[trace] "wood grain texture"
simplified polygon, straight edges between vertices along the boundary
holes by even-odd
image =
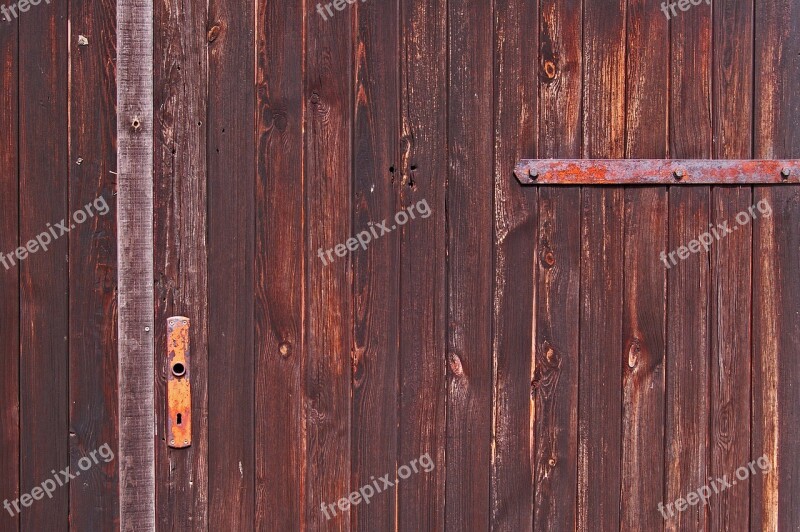
[[[302,28],[304,2],[294,0],[259,3],[256,22],[257,70],[256,146],[257,150],[255,261],[255,354],[256,358],[255,429],[255,461],[256,471],[255,529],[260,530],[281,530],[304,529],[305,483],[305,449],[302,369],[305,353],[304,323],[305,265],[307,251],[304,242],[304,210],[305,179],[303,168],[303,37]]]
[[[428,453],[435,466],[434,470],[398,486],[397,528],[404,531],[445,530],[445,515],[446,341],[446,237],[447,113],[447,4],[445,0],[402,0],[400,71],[401,79],[401,160],[394,181],[400,181],[401,207],[408,207],[425,199],[432,213],[429,217],[406,226],[402,235],[400,264],[401,288],[398,424],[398,461],[412,460]]]
[[[748,212],[753,196],[751,187],[713,187],[711,193],[710,224],[728,220],[734,232],[714,243],[710,259],[712,272],[710,329],[711,340],[710,379],[709,477],[720,478],[724,475],[734,477],[735,471],[750,461],[751,437],[751,353],[753,217]],[[737,0],[718,4],[713,9],[713,119],[714,158],[729,158],[744,159],[752,157],[753,101],[753,0]],[[743,528],[749,523],[750,491],[748,486],[735,486],[711,500],[709,510],[709,530],[725,530]]]
[[[305,526],[314,530],[350,530],[351,512],[338,512],[328,520],[321,510],[321,505],[334,503],[350,493],[351,459],[351,396],[353,332],[351,256],[334,256],[335,260],[326,266],[316,255],[318,248],[333,249],[352,236],[351,212],[353,156],[353,75],[353,11],[343,11],[326,20],[316,13],[307,15],[305,29],[306,39],[305,130],[306,210],[307,276],[305,396],[306,420],[306,483]]]
[[[394,267],[400,260],[400,241],[410,225],[405,225],[352,253],[353,283],[353,328],[351,432],[352,450],[352,483],[353,490],[390,471],[394,477],[398,467],[419,456],[397,457],[400,286],[401,280]],[[399,96],[399,0],[385,0],[381,2],[355,3],[354,63],[355,67],[353,84],[355,88],[353,156],[354,160],[352,212],[354,233],[369,231],[369,224],[387,219],[392,227],[396,226],[395,214],[399,209],[398,190],[406,184],[395,178],[399,164],[400,103]],[[351,530],[392,530],[396,523],[397,497],[387,494],[375,497],[369,504],[359,504],[351,509]],[[406,224],[424,224],[428,221],[416,216]]]
[[[536,48],[523,28],[537,27],[538,7],[536,0],[499,0],[495,3],[494,54],[495,61],[494,128],[494,282],[493,305],[493,383],[491,501],[491,529],[511,531],[533,530],[533,510],[534,406],[532,391],[534,344],[535,337],[534,316],[536,305],[536,243],[538,191],[519,188],[508,172],[520,156],[536,154],[537,100],[536,87],[525,78],[525,67],[536,63]]]
[[[120,0],[117,9],[117,87],[118,193],[117,201],[118,327],[119,436],[120,530],[155,530],[154,379],[153,195],[153,57],[152,4],[143,0]]]
[[[20,492],[25,493],[51,475],[52,468],[60,470],[69,465],[68,388],[68,234],[54,241],[47,251],[40,250],[18,263],[20,278]],[[41,9],[32,9],[19,18],[19,78],[19,244],[23,246],[51,225],[65,220],[69,228],[71,224],[68,215],[68,101],[68,50],[67,3],[53,4]],[[24,530],[64,530],[68,529],[69,491],[63,489],[53,494],[53,498],[35,508],[22,508],[19,527]]]
[[[554,189],[549,187],[539,190],[537,245],[536,329],[534,367],[531,392],[534,403],[533,456],[534,492],[533,529],[538,530],[574,530],[577,525],[577,476],[579,335],[580,239],[580,215],[581,189],[576,187]],[[539,107],[538,120],[538,156],[552,158],[579,158],[581,154],[582,35],[583,24],[581,0],[562,2],[542,0],[540,4],[538,84]]]
[[[701,251],[672,266],[668,272],[667,378],[665,460],[666,476],[664,504],[671,502],[706,484],[708,475],[709,407],[709,319],[711,282],[708,253]],[[710,158],[712,154],[712,119],[711,96],[712,64],[711,41],[711,9],[704,4],[671,19],[670,120],[670,158]],[[689,191],[673,186],[669,193],[669,252],[675,251],[708,230],[710,221],[710,191],[708,187],[694,187]],[[668,513],[666,530],[698,529],[705,530],[707,526],[707,507],[698,504],[672,516]]]
[[[154,187],[155,348],[156,416],[156,519],[160,530],[206,530],[208,526],[208,344],[207,199],[206,128],[196,125],[206,119],[208,74],[207,45],[207,11],[205,5],[178,0],[154,4],[154,25],[157,36],[154,51],[155,124]],[[190,318],[192,426],[191,448],[171,451],[166,440],[167,317],[184,315]]]
[[[796,187],[783,190],[755,187],[753,203],[767,202],[773,212],[772,216],[755,221],[753,237],[753,306],[752,439],[751,460],[765,456],[772,466],[770,473],[751,478],[751,528],[766,530],[795,530],[800,528],[800,506],[796,503],[800,483],[800,415],[797,406],[800,401],[800,371],[795,359],[800,350],[800,324],[797,319],[800,308],[800,281],[798,277],[800,254],[800,193]],[[754,155],[760,157],[800,157],[800,104],[796,88],[800,74],[798,21],[800,17],[800,2],[755,3],[755,74]]]
[[[116,54],[116,3],[112,1],[71,2],[70,80],[69,209],[74,219],[80,211],[91,216],[69,233],[69,386],[70,466],[72,471],[81,471],[80,481],[69,485],[70,528],[76,530],[114,530],[119,528],[119,461],[101,462],[82,472],[78,461],[105,445],[117,452],[118,447],[117,258],[117,214],[116,210],[117,162],[116,83],[114,65]],[[79,45],[79,36],[85,36],[89,44]]]
[[[228,529],[245,531],[254,529],[255,473],[255,439],[254,273],[256,162],[255,135],[255,8],[252,2],[234,2],[230,0],[214,0],[208,3],[208,49],[209,71],[207,124],[198,119],[197,128],[207,127],[208,233],[208,302],[209,306],[208,405],[208,464],[209,494],[208,526],[210,530]]]
[[[0,84],[4,89],[0,94],[0,148],[0,253],[4,254],[0,273],[0,292],[3,296],[0,300],[0,471],[5,472],[0,477],[0,493],[10,501],[20,496],[19,482],[20,466],[20,417],[19,389],[20,331],[19,267],[11,264],[6,255],[19,247],[19,129],[18,24],[7,24],[0,33]],[[19,529],[19,516],[5,513],[0,517],[0,529],[14,531]]]
[[[630,187],[625,190],[625,248],[623,317],[622,442],[620,527],[624,530],[663,530],[663,519],[657,509],[664,496],[664,424],[666,309],[666,270],[658,255],[668,249],[668,193],[666,187]],[[625,156],[629,158],[664,158],[667,152],[669,77],[669,58],[661,47],[669,40],[669,25],[660,11],[653,9],[652,3],[642,0],[628,2],[627,23],[626,123]]]
[[[491,355],[493,231],[492,141],[493,133],[492,3],[467,0],[450,0],[448,4],[449,81],[448,104],[448,180],[447,193],[448,341],[447,346],[448,372],[445,529],[488,528],[490,519],[490,499],[489,495],[491,448],[487,443],[491,435],[492,367]]]
[[[625,196],[621,189],[585,187],[582,193],[581,236],[581,311],[578,422],[578,530],[617,529],[620,525],[620,489],[622,435],[622,389],[620,384],[623,364],[623,289]],[[583,54],[584,79],[583,88],[583,157],[621,158],[625,153],[625,70],[614,66],[624,64],[626,53],[626,1],[589,2],[584,5]]]

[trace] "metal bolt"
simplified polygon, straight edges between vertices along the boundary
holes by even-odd
[[[786,180],[787,179],[790,177],[791,173],[790,169],[786,167],[784,167],[783,169],[782,167],[781,173],[782,179]]]
[[[538,172],[537,172],[533,169],[529,169],[528,174],[531,180],[537,180],[539,176]]]
[[[673,175],[676,180],[680,180],[683,179],[684,175],[684,174],[683,170],[678,169],[673,172]]]
[[[188,440],[184,440],[184,444],[187,445],[188,445],[189,441],[188,443]]]
[[[145,327],[145,332],[149,332],[150,331],[150,327],[148,326]]]
[[[172,440],[170,440],[170,444],[173,445],[174,445],[175,441],[174,439]]]

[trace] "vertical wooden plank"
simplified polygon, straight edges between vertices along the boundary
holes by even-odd
[[[622,319],[624,275],[624,193],[620,188],[586,187],[582,193],[581,236],[581,313],[578,421],[578,530],[598,529],[615,530],[620,526],[620,485],[622,436],[622,390],[620,384],[623,361]],[[617,67],[626,63],[626,1],[618,0],[614,2],[588,2],[584,7],[583,155],[588,157],[619,158],[625,154],[625,69]]]
[[[450,0],[448,4],[449,82],[448,117],[447,257],[448,271],[448,358],[446,512],[446,530],[488,529],[490,517],[489,486],[490,482],[492,374],[491,348],[493,239],[492,234],[493,93],[492,42],[493,3],[468,0]]]
[[[702,251],[681,260],[674,254],[676,265],[669,258],[667,316],[667,408],[665,449],[666,485],[664,500],[665,505],[706,484],[708,475],[709,375],[709,331],[708,327],[710,283],[709,254]],[[670,157],[675,158],[710,158],[712,137],[711,82],[711,9],[704,3],[671,19],[670,126]],[[668,252],[676,252],[709,228],[710,218],[709,210],[710,194],[709,187],[671,187],[669,201],[669,239]],[[707,506],[696,505],[674,515],[667,513],[666,530],[705,529],[707,525]]]
[[[0,145],[4,147],[0,152],[0,251],[3,268],[0,272],[0,292],[3,296],[0,300],[0,406],[0,471],[5,472],[0,477],[0,492],[9,502],[19,497],[20,449],[19,359],[20,355],[19,330],[20,322],[19,267],[12,264],[6,255],[19,247],[19,147],[18,24],[6,24],[0,34],[0,86],[5,87],[0,93]],[[18,530],[20,518],[15,510],[7,515],[4,507],[0,524],[6,530]]]
[[[712,247],[711,266],[712,271],[710,331],[711,338],[710,381],[709,476],[715,478],[734,477],[734,472],[750,460],[750,419],[752,275],[752,219],[747,211],[752,204],[752,187],[713,187],[711,193],[711,224],[727,221],[734,232],[715,242]],[[713,11],[713,120],[714,158],[748,159],[752,156],[753,66],[753,0],[730,0],[715,4]],[[724,491],[709,501],[709,530],[727,530],[744,527],[749,521],[750,494],[748,487],[739,485]],[[746,213],[744,218],[739,217],[741,212]]]
[[[510,172],[518,158],[536,156],[537,86],[526,77],[530,67],[535,64],[538,34],[532,35],[524,29],[536,27],[538,19],[537,0],[497,0],[495,7],[494,56],[495,93],[494,98],[494,227],[493,360],[493,393],[491,497],[491,529],[503,531],[525,531],[533,528],[533,407],[532,394],[535,296],[536,284],[536,240],[538,189],[534,187],[520,187]]]
[[[70,154],[69,213],[90,213],[87,220],[69,233],[69,362],[70,458],[71,470],[81,473],[80,481],[69,484],[70,528],[76,530],[113,530],[119,527],[118,461],[101,462],[82,472],[78,461],[106,445],[116,453],[118,448],[117,347],[117,313],[116,146],[116,84],[114,66],[116,55],[116,1],[107,1],[70,2],[71,29],[70,50]],[[86,40],[85,45],[78,42],[82,35]]]
[[[432,214],[426,219],[406,226],[402,235],[401,267],[400,359],[399,376],[398,460],[411,460],[427,453],[435,464],[434,470],[398,487],[398,529],[404,531],[443,530],[445,521],[446,337],[446,210],[447,140],[447,0],[401,0],[401,75],[402,157],[394,179],[400,181],[402,206],[409,206],[425,199]]]
[[[208,498],[208,397],[207,393],[208,363],[207,254],[206,243],[207,225],[206,129],[197,125],[206,118],[207,79],[207,12],[205,4],[177,0],[154,4],[154,25],[157,36],[154,51],[155,117],[155,178],[154,200],[155,334],[156,423],[156,507],[158,528],[168,530],[203,530],[207,528]],[[192,417],[192,446],[186,449],[170,449],[166,440],[167,318],[181,314],[190,318]]]
[[[69,465],[68,406],[68,235],[59,235],[46,252],[41,250],[18,262],[20,277],[20,492],[25,493],[51,475],[52,468],[60,470]],[[19,160],[20,170],[19,245],[23,246],[48,228],[47,224],[66,222],[68,229],[72,224],[67,212],[68,182],[68,94],[67,3],[52,3],[19,14],[19,63]],[[68,528],[69,489],[59,489],[46,504],[22,509],[19,526],[26,530],[64,530]]]
[[[209,360],[208,364],[209,498],[209,529],[251,530],[254,526],[255,475],[254,450],[254,408],[255,394],[254,321],[255,157],[255,8],[251,1],[243,3],[230,0],[213,0],[208,3],[209,39],[207,151],[209,239],[208,246]],[[200,119],[196,127],[205,127]]]
[[[542,187],[539,191],[537,246],[537,285],[535,354],[532,387],[534,406],[534,530],[575,529],[577,522],[577,440],[579,326],[580,238],[580,211],[581,192],[579,187]],[[543,158],[576,158],[581,156],[582,32],[582,0],[557,1],[541,0],[539,32],[539,106],[538,129],[539,156]]]
[[[152,3],[146,0],[120,0],[117,9],[117,104],[118,174],[117,221],[118,239],[117,255],[118,273],[118,319],[119,437],[120,529],[124,531],[135,530],[151,530],[155,529],[154,412],[154,369],[153,204],[153,58]]]
[[[419,456],[397,456],[399,331],[399,301],[400,277],[396,273],[400,260],[400,239],[409,226],[405,225],[369,244],[366,250],[360,248],[353,252],[353,377],[351,435],[352,447],[352,480],[354,489],[390,472],[394,477],[398,467]],[[397,189],[407,184],[394,179],[399,162],[399,7],[399,0],[353,4],[356,17],[354,43],[354,135],[353,232],[369,231],[368,223],[389,219],[392,226],[396,225],[394,218],[399,206]],[[393,530],[396,524],[396,493],[375,496],[370,503],[352,507],[351,530]],[[428,221],[416,215],[408,224],[424,224]],[[418,481],[417,475],[408,482]]]
[[[256,24],[257,62],[257,101],[256,130],[257,154],[255,261],[255,343],[256,369],[255,436],[256,484],[255,526],[256,530],[281,530],[304,529],[305,442],[302,430],[304,422],[302,372],[305,349],[304,326],[304,204],[305,186],[303,166],[303,35],[302,28],[305,4],[300,0],[278,1],[259,3]]]
[[[765,530],[794,530],[800,528],[800,507],[797,503],[797,494],[800,490],[800,403],[800,368],[796,356],[800,351],[800,281],[797,274],[800,268],[800,189],[796,187],[755,187],[754,203],[771,206],[772,217],[756,220],[754,230],[752,421],[752,460],[765,456],[772,466],[770,473],[751,478],[751,528]],[[800,158],[800,102],[796,89],[800,71],[800,34],[797,30],[797,22],[800,18],[800,2],[757,2],[755,14],[755,81],[754,156]]]
[[[657,506],[663,499],[664,473],[664,421],[666,310],[666,269],[660,260],[660,253],[667,250],[668,192],[666,187],[627,187],[625,191],[625,275],[623,309],[623,371],[622,452],[620,525],[623,530],[661,530],[665,524]],[[625,156],[631,158],[665,158],[667,153],[669,66],[669,56],[663,53],[663,45],[669,42],[669,26],[662,13],[646,0],[632,0],[628,3],[627,24],[626,141]]]
[[[306,15],[306,74],[305,94],[307,110],[305,127],[306,209],[306,241],[308,254],[307,287],[305,394],[307,449],[305,523],[309,529],[346,530],[350,528],[351,512],[339,512],[328,521],[321,509],[323,504],[333,504],[350,493],[351,452],[350,441],[351,416],[350,411],[352,347],[352,285],[351,256],[334,256],[335,260],[326,265],[318,257],[318,249],[328,250],[344,244],[351,235],[352,112],[353,106],[352,83],[353,11],[336,11],[333,16],[325,18],[316,12]]]

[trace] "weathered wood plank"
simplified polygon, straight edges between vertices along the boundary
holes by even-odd
[[[20,448],[20,423],[19,384],[20,332],[19,267],[12,264],[6,255],[19,247],[19,127],[18,24],[7,24],[0,33],[0,85],[5,89],[0,92],[0,153],[0,250],[3,268],[0,272],[0,292],[3,296],[0,300],[0,406],[0,471],[5,472],[0,477],[0,493],[10,501],[19,498]],[[11,531],[18,530],[20,519],[15,510],[12,515],[7,515],[4,510],[0,523],[3,528]]]
[[[350,511],[338,511],[328,519],[321,510],[322,504],[333,504],[349,495],[351,474],[351,436],[352,325],[352,297],[351,256],[336,256],[334,261],[325,265],[317,256],[318,249],[328,250],[344,244],[352,235],[351,218],[352,126],[353,86],[352,81],[353,11],[343,11],[325,19],[318,13],[308,14],[305,19],[306,82],[305,86],[306,110],[305,123],[306,243],[308,252],[307,275],[305,397],[306,419],[306,483],[305,526],[313,530],[349,530],[351,517]]]
[[[526,67],[535,64],[538,33],[530,34],[524,29],[538,25],[538,2],[534,0],[499,0],[495,3],[494,70],[496,92],[494,96],[494,282],[493,305],[493,410],[492,429],[493,447],[491,479],[491,530],[520,532],[533,529],[533,513],[534,403],[532,399],[534,325],[536,278],[536,240],[538,191],[520,188],[509,172],[518,157],[536,155],[537,103],[536,85],[526,78]]]
[[[715,242],[712,247],[711,264],[712,275],[710,329],[711,342],[710,381],[709,476],[714,478],[733,477],[736,470],[750,460],[751,387],[752,242],[752,219],[747,211],[752,204],[752,187],[713,187],[711,193],[711,224],[727,220],[735,232]],[[714,157],[718,159],[744,159],[752,157],[753,65],[753,0],[734,0],[716,4],[713,10],[713,121]],[[724,491],[709,501],[709,530],[743,529],[749,522],[750,491],[748,486],[740,485]],[[745,212],[748,223],[741,225],[740,212]]]
[[[754,228],[752,431],[751,460],[765,455],[772,467],[771,473],[751,477],[751,528],[765,530],[794,530],[800,528],[800,507],[797,503],[797,495],[800,490],[800,403],[800,365],[796,362],[800,349],[800,278],[800,231],[800,191],[797,187],[775,190],[764,187],[756,187],[753,202],[767,202],[772,208],[773,216],[756,220]],[[800,100],[796,89],[800,73],[798,60],[800,7],[799,2],[757,2],[755,10],[755,76],[754,155],[758,157],[800,157]]]
[[[401,83],[401,159],[395,169],[395,182],[399,182],[403,208],[425,200],[431,212],[428,218],[406,226],[402,236],[400,269],[401,281],[400,341],[398,443],[398,461],[413,460],[427,453],[435,464],[434,470],[398,486],[398,530],[445,530],[446,330],[446,187],[447,163],[447,4],[445,0],[401,0],[401,51],[400,55]]]
[[[620,383],[623,360],[623,292],[625,195],[621,189],[586,187],[582,192],[581,267],[581,309],[578,431],[578,530],[598,529],[615,530],[620,526],[620,487],[622,435],[622,391]],[[583,155],[587,157],[621,158],[625,153],[625,70],[616,66],[625,64],[626,50],[625,20],[627,2],[620,0],[614,2],[587,2],[584,6],[583,37]]]
[[[208,124],[197,121],[197,127],[207,127],[208,218],[208,302],[209,306],[208,419],[209,443],[208,466],[209,490],[209,530],[252,530],[254,526],[255,442],[254,270],[256,150],[255,145],[255,8],[252,2],[236,2],[232,0],[213,0],[208,3],[209,45]]]
[[[116,2],[112,0],[93,0],[88,2],[70,2],[71,29],[70,96],[69,213],[84,211],[91,216],[69,233],[69,357],[70,465],[72,470],[81,472],[80,482],[72,482],[69,487],[70,528],[74,530],[114,530],[119,528],[119,461],[99,462],[87,471],[81,471],[79,460],[106,445],[116,453],[118,446],[117,260],[117,230],[115,197],[117,181],[116,140],[116,84],[114,66],[116,55]],[[82,45],[78,42],[82,35],[88,41]]]
[[[709,329],[708,324],[711,284],[708,252],[699,252],[673,266],[668,270],[667,401],[665,452],[666,475],[665,506],[706,484],[708,475],[709,375]],[[670,156],[674,158],[710,158],[712,154],[711,81],[711,8],[701,4],[671,20],[670,125]],[[710,227],[710,194],[708,186],[696,187],[670,187],[668,252],[686,246]],[[707,525],[707,507],[698,504],[674,515],[668,514],[666,530],[705,529]]]
[[[398,435],[399,296],[401,277],[397,275],[396,266],[400,261],[401,235],[409,229],[406,225],[353,252],[353,381],[351,430],[353,487],[362,486],[390,471],[394,477],[398,467],[417,457],[397,457]],[[356,31],[354,38],[354,140],[353,151],[354,163],[352,212],[354,232],[369,231],[369,223],[388,219],[395,226],[394,216],[399,209],[398,189],[408,184],[395,179],[395,170],[399,165],[400,102],[399,97],[399,0],[355,3]],[[392,530],[396,523],[397,498],[390,494],[375,496],[369,505],[362,503],[352,508],[351,530]],[[416,215],[408,224],[426,224],[426,220]]]
[[[25,493],[52,475],[51,470],[69,466],[68,385],[68,259],[69,235],[59,235],[45,251],[41,249],[17,261],[20,278],[20,492]],[[33,8],[19,17],[19,147],[19,245],[23,246],[54,224],[65,221],[67,229],[72,225],[68,212],[68,45],[67,2]],[[24,530],[64,530],[68,529],[69,489],[58,489],[48,501],[29,508],[21,507],[20,528]]]
[[[154,412],[154,350],[153,225],[153,58],[152,3],[146,0],[120,0],[117,9],[117,112],[118,168],[117,225],[118,237],[117,258],[118,270],[119,432],[120,529],[126,531],[155,529]]]
[[[447,345],[448,371],[446,471],[446,526],[447,530],[487,529],[490,521],[490,500],[492,368],[491,354],[493,233],[492,228],[493,205],[492,200],[493,128],[492,3],[467,0],[449,0],[448,5],[448,80],[448,184],[447,189],[448,341]]]
[[[578,363],[579,351],[580,213],[581,192],[579,187],[552,188],[547,186],[539,191],[537,245],[537,267],[535,351],[532,390],[534,405],[533,465],[534,481],[534,530],[573,530],[577,524]],[[581,157],[582,30],[582,0],[555,1],[542,0],[540,4],[539,39],[540,54],[538,67],[539,93],[538,134],[539,157]]]
[[[180,0],[154,3],[154,25],[157,36],[154,52],[155,117],[154,202],[155,334],[156,424],[156,519],[160,530],[206,530],[208,509],[208,406],[207,383],[208,379],[207,222],[206,127],[198,127],[198,122],[205,121],[207,96],[207,12],[205,4]],[[171,450],[166,439],[167,317],[185,314],[190,319],[192,418],[192,444],[188,449]]]
[[[303,2],[289,1],[259,3],[256,22],[257,64],[257,89],[256,134],[257,150],[255,274],[255,349],[256,363],[255,438],[256,481],[255,528],[259,530],[281,530],[304,529],[304,505],[305,453],[302,369],[305,352],[303,309],[305,283],[304,206],[305,184],[303,168],[303,33]]]
[[[668,234],[668,193],[666,187],[630,187],[625,190],[625,249],[623,314],[622,443],[620,526],[622,530],[661,530],[665,524],[657,508],[663,499],[664,477],[664,417],[666,314],[666,270],[659,260],[659,254],[666,250]],[[669,56],[663,53],[663,43],[668,42],[668,25],[662,14],[646,0],[634,0],[628,3],[627,21],[626,126],[626,157],[645,157],[662,158],[666,156],[668,123],[667,110]]]

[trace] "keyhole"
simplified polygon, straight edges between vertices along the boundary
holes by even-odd
[[[177,425],[181,425],[182,421],[182,415],[183,414],[179,413],[177,415]]]

